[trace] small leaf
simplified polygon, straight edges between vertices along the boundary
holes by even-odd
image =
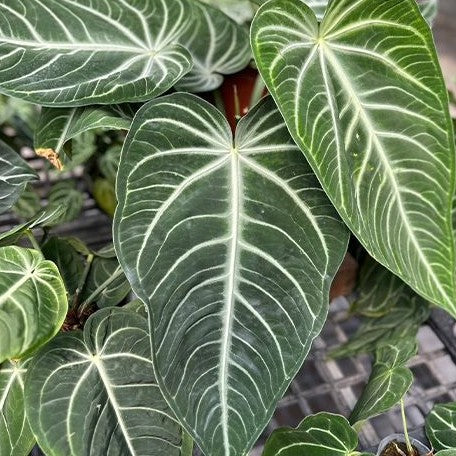
[[[54,157],[52,161],[60,171],[63,167],[61,160],[61,156],[64,151],[71,157],[71,145],[70,141],[77,136],[87,131],[95,129],[128,130],[132,120],[133,114],[130,110],[125,111],[122,106],[88,106],[77,108],[43,108],[40,115],[37,128],[35,132],[34,145],[37,154],[41,156],[49,157]],[[70,147],[64,147],[69,144]]]
[[[116,258],[110,258],[96,257],[93,261],[81,299],[86,304],[96,303],[99,308],[109,307],[118,305],[131,291],[131,287]]]
[[[0,249],[0,363],[7,359],[20,358],[34,351],[53,337],[61,327],[67,311],[67,301],[65,288],[57,267],[51,262],[44,259],[41,253],[36,251],[17,247],[5,247]]]
[[[369,419],[387,411],[399,402],[409,389],[413,381],[413,373],[406,367],[406,363],[416,354],[417,346],[415,339],[401,339],[396,339],[394,343],[386,344],[378,348],[375,356],[375,360],[372,371],[367,384],[352,413],[349,419],[352,424]]]
[[[28,456],[35,443],[35,438],[31,430],[25,413],[24,402],[24,378],[27,368],[28,360],[23,362],[18,362],[8,361],[0,365],[0,455],[5,456]]]
[[[146,319],[129,311],[113,308],[100,311],[90,317],[84,328],[84,332],[76,331],[59,335],[33,359],[26,377],[26,408],[30,423],[40,446],[47,456],[83,456],[96,455],[123,456],[130,455],[155,456],[159,455],[179,456],[182,437],[180,426],[173,417],[155,381]]]
[[[96,141],[97,137],[95,132],[91,130],[82,133],[74,138],[72,142],[71,158],[66,154],[62,156],[63,171],[71,171],[79,166],[83,165],[94,155],[97,150]]]
[[[442,450],[456,447],[456,403],[448,403],[446,404],[436,404],[431,412],[426,419],[426,433],[435,450]]]
[[[117,200],[115,190],[115,185],[106,179],[97,178],[94,183],[92,193],[93,191],[93,196],[96,202],[101,209],[110,216],[113,217],[117,206]]]
[[[247,66],[251,59],[251,52],[248,31],[245,27],[239,25],[217,9],[207,5],[203,5],[198,1],[193,1],[193,10],[194,24],[181,39],[182,45],[187,47],[192,56],[194,64],[192,70],[179,81],[177,85],[178,90],[194,92],[204,92],[216,89],[223,83],[223,75],[234,74]]]
[[[0,91],[8,95],[42,105],[61,106],[78,106],[99,103],[106,104],[148,100],[170,89],[191,67],[191,59],[186,49],[176,43],[189,25],[192,18],[190,4],[185,0],[137,0],[126,2],[122,0],[65,0],[46,2],[35,0],[27,0],[23,3],[16,0],[3,0],[0,4],[0,56],[3,70],[0,74]]]
[[[386,314],[389,310],[396,306],[401,299],[405,299],[413,294],[413,291],[399,278],[381,265],[369,256],[364,262],[360,271],[359,284],[357,289],[358,297],[351,307],[351,311],[368,317],[379,317]]]
[[[454,242],[450,212],[454,178],[454,138],[448,107],[448,97],[430,29],[413,0],[388,1],[382,0],[332,0],[320,25],[311,9],[299,0],[271,0],[261,7],[252,24],[252,47],[259,71],[276,102],[294,139],[301,149],[342,218],[370,254],[425,298],[456,316],[456,295]]]
[[[289,134],[272,98],[265,98],[240,121],[234,139],[227,121],[215,107],[192,94],[176,93],[153,101],[142,107],[135,118],[123,149],[117,184],[118,206],[114,223],[116,252],[135,293],[149,308],[152,346],[157,379],[171,407],[205,454],[212,456],[246,455],[270,419],[276,405],[302,364],[327,315],[330,284],[346,252],[347,232]]]
[[[308,456],[314,455],[323,456],[374,456],[367,453],[361,453],[356,450],[359,444],[357,433],[343,416],[327,413],[319,413],[319,414],[306,417],[303,421],[296,429],[286,428],[282,428],[274,431],[266,443],[263,456]]]
[[[12,209],[14,213],[23,219],[32,219],[40,211],[41,207],[41,200],[37,190],[33,188],[29,183],[20,197],[15,204]]]
[[[0,214],[11,208],[16,202],[24,191],[28,182],[37,179],[37,175],[18,154],[2,141],[0,141]]]
[[[418,296],[408,297],[403,296],[397,303],[395,307],[389,310],[388,313],[380,317],[370,318],[366,318],[361,326],[350,340],[338,348],[330,352],[329,356],[333,358],[342,358],[364,353],[372,353],[376,351],[378,347],[392,340],[408,339],[416,336],[422,323],[427,320],[430,314],[430,309],[428,303]]]
[[[41,247],[42,252],[45,258],[55,263],[59,270],[64,282],[67,291],[70,297],[75,293],[84,270],[84,264],[81,256],[75,248],[64,238],[52,237]]]
[[[122,146],[113,146],[108,149],[98,160],[98,164],[100,171],[103,175],[111,184],[115,184],[121,156]]]
[[[81,213],[84,201],[84,195],[76,188],[76,184],[74,180],[66,180],[68,181],[63,181],[56,184],[51,188],[48,199],[48,208],[50,209],[60,207],[64,208],[64,210],[59,217],[53,219],[47,222],[45,226],[53,226],[69,222],[75,220],[79,215]]]

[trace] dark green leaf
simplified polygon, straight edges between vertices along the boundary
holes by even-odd
[[[0,75],[0,91],[8,95],[44,105],[69,107],[100,103],[105,104],[148,100],[168,90],[191,68],[191,60],[187,50],[175,43],[189,26],[192,18],[190,6],[187,0],[108,0],[61,0],[57,1],[25,0],[3,0],[0,4],[0,58],[2,62],[2,71]]]
[[[179,93],[150,102],[137,113],[123,150],[117,183],[118,205],[114,225],[116,251],[135,293],[149,307],[153,351],[158,382],[175,413],[205,453],[212,456],[244,455],[248,452],[271,417],[278,401],[297,372],[327,317],[330,284],[346,252],[347,232],[289,134],[271,98],[265,99],[240,121],[234,140],[226,119],[211,105],[195,96]]]
[[[47,222],[45,226],[54,226],[75,220],[79,215],[81,213],[84,201],[84,195],[76,188],[76,184],[74,180],[69,180],[67,181],[63,181],[56,184],[51,188],[48,199],[48,208],[53,208],[62,207],[64,210],[59,217],[53,219]]]
[[[103,175],[111,184],[115,184],[121,156],[122,146],[113,146],[106,151],[98,160],[98,164],[100,171]]]
[[[59,335],[33,359],[26,377],[26,408],[30,423],[40,446],[48,456],[159,456],[179,456],[182,443],[182,433],[178,423],[173,417],[155,381],[146,319],[129,311],[113,308],[100,311],[90,317],[85,326],[84,333],[77,331]]]
[[[456,403],[449,403],[445,404],[436,404],[433,409],[426,419],[426,433],[431,443],[436,450],[442,450],[456,447]]]
[[[40,211],[41,207],[41,202],[40,197],[37,191],[29,183],[20,197],[15,204],[12,209],[15,214],[24,219],[28,220],[33,218]]]
[[[454,188],[454,139],[448,107],[448,96],[436,53],[432,35],[414,0],[332,0],[320,26],[314,13],[299,0],[271,0],[260,9],[252,25],[252,44],[257,65],[291,132],[341,216],[372,256],[401,278],[424,297],[456,316],[456,298],[454,245],[450,209]]]
[[[263,456],[364,456],[373,456],[366,453],[361,453],[356,450],[358,446],[358,437],[356,432],[345,418],[341,416],[328,413],[319,413],[319,414],[306,417],[302,423],[295,429],[287,428],[275,430],[265,445]]]
[[[8,361],[0,365],[0,456],[28,456],[35,442],[34,436],[31,430],[25,413],[24,402],[24,378],[27,368],[28,360],[22,363],[18,362]]]
[[[406,363],[416,354],[417,348],[416,340],[412,338],[410,339],[398,339],[393,342],[379,347],[376,353],[373,368],[367,384],[350,417],[350,421],[352,424],[369,419],[387,411],[398,403],[403,397],[409,389],[413,381],[413,373],[406,367]]]
[[[53,237],[46,242],[41,248],[42,252],[46,259],[54,262],[57,266],[64,281],[66,289],[70,296],[71,296],[75,293],[84,270],[84,264],[81,256],[78,252],[66,239],[62,238]]]

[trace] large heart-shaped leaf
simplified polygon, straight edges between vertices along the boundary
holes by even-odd
[[[182,433],[179,424],[173,417],[155,382],[146,320],[138,314],[115,308],[100,311],[90,317],[85,326],[84,333],[78,331],[59,335],[33,358],[26,377],[26,409],[30,423],[40,446],[48,456],[155,456],[159,455],[179,456],[182,442]]]
[[[416,354],[417,348],[416,340],[413,338],[408,339],[397,339],[378,348],[375,356],[375,360],[372,371],[367,384],[350,417],[350,421],[353,425],[358,422],[363,421],[387,411],[401,400],[408,390],[413,382],[413,374],[410,369],[406,367],[406,363]]]
[[[92,106],[76,108],[43,108],[35,131],[34,146],[37,154],[48,159],[60,170],[64,167],[60,157],[62,152],[66,152],[71,158],[71,139],[87,131],[100,128],[100,129],[127,130],[131,124],[132,118],[134,113],[129,109],[127,104],[127,107],[119,106]]]
[[[179,93],[148,103],[136,116],[123,150],[117,183],[118,205],[114,225],[116,252],[135,292],[149,307],[152,343],[158,381],[173,410],[207,455],[242,456],[251,448],[307,354],[313,339],[319,333],[327,315],[329,287],[346,250],[347,233],[307,164],[289,135],[272,99],[266,99],[240,121],[234,142],[228,122],[213,106],[195,96]]]
[[[296,142],[301,148],[327,193],[345,221],[375,259],[390,269],[426,298],[456,315],[456,289],[454,281],[454,244],[450,213],[454,184],[454,141],[448,109],[448,98],[435,50],[431,33],[414,0],[333,0],[320,26],[312,10],[298,0],[272,0],[261,8],[252,25],[252,44],[259,69],[278,105]]]
[[[24,191],[28,182],[37,179],[37,175],[18,154],[7,145],[0,140],[0,214],[11,208],[16,202]]]
[[[403,294],[394,306],[384,315],[380,317],[365,318],[360,327],[350,340],[341,346],[330,352],[330,356],[334,358],[340,358],[352,356],[363,353],[373,353],[382,345],[392,340],[396,340],[405,339],[416,336],[421,325],[429,318],[430,310],[428,303],[416,295],[412,296]]]
[[[456,447],[456,403],[448,403],[446,404],[436,404],[433,409],[426,419],[426,433],[435,450],[442,450]]]
[[[357,451],[358,443],[358,438],[357,433],[350,425],[346,418],[341,416],[328,413],[319,413],[319,414],[306,417],[303,421],[296,429],[284,428],[274,431],[265,446],[263,456],[314,456],[374,456],[367,453],[361,453]]]
[[[180,80],[177,86],[178,89],[193,92],[203,92],[216,89],[223,83],[223,75],[236,73],[247,66],[251,58],[251,51],[248,32],[246,28],[236,23],[218,9],[202,4],[198,0],[194,0],[193,5],[194,24],[181,39],[181,43],[190,50],[194,64],[192,70]]]
[[[2,64],[0,75],[0,92],[43,105],[60,106],[77,106],[98,103],[106,104],[118,102],[147,100],[164,92],[174,85],[192,66],[190,56],[186,49],[176,43],[191,21],[190,4],[185,0],[92,0],[3,0],[0,4],[0,57]]]
[[[24,378],[28,361],[21,363],[8,361],[0,365],[0,455],[5,456],[28,456],[35,442],[34,436],[31,430],[25,413],[24,402]]]
[[[60,328],[66,315],[67,307],[66,291],[61,277],[55,264],[43,258],[42,254],[33,250],[10,246],[0,248],[0,363],[7,359],[20,358],[36,349],[53,337]]]

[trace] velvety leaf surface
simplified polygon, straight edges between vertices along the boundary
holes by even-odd
[[[456,300],[454,246],[450,211],[454,188],[454,141],[448,109],[448,96],[435,50],[432,35],[414,0],[333,0],[320,26],[312,10],[298,0],[274,0],[264,5],[257,14],[252,27],[252,44],[257,65],[291,132],[343,219],[374,258],[400,277],[425,298],[456,315]]]
[[[0,58],[2,65],[0,76],[0,92],[43,105],[60,106],[77,106],[99,103],[106,104],[129,101],[145,101],[164,92],[174,85],[192,66],[189,54],[183,47],[175,44],[188,25],[191,18],[190,6],[187,0],[88,0],[3,0],[0,5]]]
[[[368,257],[364,262],[361,268],[359,276],[359,283],[357,289],[358,297],[351,307],[352,312],[371,317],[378,317],[384,315],[391,309],[395,307],[401,299],[406,299],[411,297],[414,292],[398,277],[385,268],[372,258]]]
[[[10,246],[8,247],[0,248],[0,363],[7,359],[15,359],[20,358],[38,348],[54,336],[60,328],[64,320],[67,309],[67,301],[65,288],[57,268],[53,263],[44,259],[41,253],[33,250]]]
[[[155,381],[146,319],[136,314],[120,309],[104,309],[91,316],[84,327],[84,333],[77,331],[59,335],[33,359],[26,377],[26,408],[30,423],[40,446],[48,456],[155,456],[160,455],[179,456],[182,435],[179,424],[172,416]]]
[[[295,429],[287,428],[282,428],[274,431],[265,446],[263,456],[354,456],[374,456],[367,453],[361,453],[356,450],[358,446],[358,438],[357,433],[350,425],[348,421],[344,417],[328,413],[319,413],[319,414],[306,417],[302,423]]]
[[[399,402],[409,389],[413,381],[413,374],[410,369],[406,367],[406,363],[416,354],[417,348],[416,340],[413,338],[409,339],[398,339],[391,343],[386,344],[377,349],[375,360],[372,371],[367,384],[352,413],[349,419],[352,424],[371,418],[387,411]]]
[[[248,452],[271,417],[276,405],[307,355],[312,341],[320,331],[327,315],[329,287],[346,251],[347,232],[288,133],[279,113],[270,97],[256,106],[239,124],[234,141],[228,122],[213,106],[195,96],[179,93],[150,102],[137,113],[124,148],[117,183],[118,205],[114,225],[116,251],[134,291],[149,307],[152,342],[157,378],[164,394],[177,416],[207,455],[241,456]]]
[[[13,206],[19,198],[25,189],[28,182],[37,179],[37,175],[17,153],[6,144],[0,141],[0,213],[5,212]]]
[[[59,182],[53,185],[49,193],[48,200],[48,210],[52,210],[52,208],[63,208],[63,210],[58,217],[54,217],[46,223],[46,226],[54,226],[73,221],[78,217],[82,210],[84,201],[84,194],[76,188],[76,182],[73,180],[67,180],[65,181]]]
[[[71,145],[70,140],[84,132],[95,129],[127,130],[130,126],[134,113],[130,110],[121,106],[87,106],[89,107],[71,108],[43,108],[41,112],[37,127],[35,131],[34,146],[37,154],[48,158],[57,168],[62,169],[64,165],[60,159],[62,152],[66,152],[71,158]]]
[[[131,287],[116,258],[108,258],[97,257],[93,261],[84,290],[80,299],[88,304],[96,302],[99,308],[109,307],[118,305],[131,291]]]
[[[456,403],[449,403],[445,404],[436,404],[431,412],[426,419],[426,433],[431,443],[436,450],[442,450],[456,447]]]
[[[35,439],[28,423],[25,412],[24,403],[24,378],[28,361],[22,363],[7,361],[0,365],[0,454],[3,456],[28,456],[35,442]]]
[[[360,327],[350,340],[341,346],[330,352],[330,357],[337,358],[349,357],[363,353],[374,353],[378,347],[392,340],[396,340],[407,339],[411,337],[416,337],[419,329],[423,322],[429,318],[430,310],[428,303],[418,296],[407,296],[403,295],[396,305],[388,311],[388,313],[380,317],[365,318]]]
[[[195,0],[192,2],[194,23],[185,35],[181,38],[181,42],[191,53],[194,65],[191,71],[178,82],[177,86],[179,90],[194,92],[206,92],[220,87],[223,82],[223,75],[236,73],[246,67],[251,59],[251,50],[249,40],[248,29],[238,24],[218,9],[201,3]]]
[[[55,263],[59,270],[65,284],[65,287],[69,295],[71,296],[75,293],[84,270],[84,266],[82,258],[78,251],[64,238],[53,237],[47,241],[41,248],[43,254],[45,258]]]
[[[14,213],[20,217],[20,218],[28,220],[33,218],[40,211],[41,207],[41,202],[39,194],[30,184],[28,184],[18,200],[12,209]]]

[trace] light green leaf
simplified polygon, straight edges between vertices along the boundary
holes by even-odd
[[[0,365],[0,455],[5,456],[28,456],[34,445],[35,439],[30,427],[25,413],[24,402],[24,378],[27,367],[28,361],[22,363],[10,361],[8,361]]]
[[[34,145],[37,154],[50,160],[58,169],[62,169],[63,165],[60,159],[64,150],[71,158],[71,140],[77,136],[87,131],[97,129],[128,130],[134,114],[128,107],[118,106],[92,106],[76,108],[43,108],[39,119],[37,128],[35,132]]]
[[[416,337],[419,329],[423,322],[429,318],[430,310],[428,303],[418,296],[408,296],[404,295],[398,300],[397,304],[384,315],[379,317],[366,318],[355,334],[349,341],[338,348],[330,352],[329,356],[333,358],[339,358],[348,357],[363,353],[372,353],[376,351],[378,347],[389,341],[394,340],[406,339],[412,337]]]
[[[84,264],[81,256],[75,248],[65,238],[51,237],[41,248],[41,249],[45,258],[55,263],[59,270],[65,284],[66,289],[69,295],[71,296],[75,293],[84,270]]]
[[[157,379],[174,412],[205,453],[212,456],[244,455],[252,447],[308,352],[312,341],[320,331],[327,315],[329,287],[346,251],[348,234],[289,134],[271,98],[264,100],[241,120],[234,140],[227,120],[213,106],[195,96],[179,93],[150,102],[138,112],[123,150],[117,185],[119,203],[114,223],[116,252],[136,295],[149,306],[151,332]]]
[[[357,432],[352,428],[347,420],[342,416],[329,413],[319,413],[319,414],[306,417],[303,421],[296,429],[286,428],[282,428],[274,431],[266,443],[263,456],[296,456],[300,455],[305,456],[309,455],[328,456],[374,456],[367,453],[361,453],[356,450],[358,446],[358,439]]]
[[[456,403],[448,403],[446,404],[436,404],[431,412],[426,419],[426,433],[435,450],[442,450],[456,447]]]
[[[7,359],[18,359],[34,351],[53,337],[63,324],[67,309],[67,302],[65,288],[57,268],[53,263],[44,259],[41,253],[33,250],[9,246],[0,249],[0,363]]]
[[[69,222],[74,220],[78,217],[82,210],[84,201],[84,196],[76,187],[76,182],[73,180],[67,180],[65,181],[59,182],[51,188],[48,199],[48,209],[60,207],[64,208],[64,211],[57,217],[47,222],[45,226],[53,226]]]
[[[5,143],[0,140],[0,214],[11,208],[16,202],[24,191],[28,182],[38,179],[35,171],[31,169],[23,159]]]
[[[40,446],[48,456],[123,456],[130,455],[155,456],[159,455],[179,456],[182,437],[180,426],[173,417],[155,382],[146,320],[137,314],[114,308],[100,311],[90,317],[84,328],[84,333],[77,331],[59,335],[38,354],[32,362],[26,377],[26,408],[30,423]]]
[[[79,106],[99,103],[104,104],[149,100],[171,88],[191,67],[191,59],[186,49],[175,43],[190,24],[191,10],[187,0],[108,0],[69,0],[53,1],[27,0],[3,0],[0,5],[0,57],[2,64],[0,75],[0,91],[5,94],[43,105],[58,106]]]
[[[245,68],[251,60],[251,52],[248,32],[246,28],[236,23],[223,13],[217,9],[194,0],[193,7],[194,24],[181,39],[181,43],[188,48],[192,56],[194,64],[192,70],[179,81],[176,87],[180,90],[195,92],[206,92],[220,87],[223,82],[223,75],[233,74]]]
[[[374,258],[401,278],[425,298],[456,315],[456,300],[454,246],[450,211],[454,188],[454,139],[448,109],[448,97],[429,28],[413,0],[333,0],[320,26],[313,12],[299,0],[271,0],[260,9],[252,25],[252,44],[257,65],[291,132],[343,219]]]
[[[417,348],[417,344],[414,338],[406,339],[402,338],[393,341],[378,348],[375,356],[375,360],[372,371],[367,384],[352,413],[349,419],[352,424],[369,419],[387,411],[399,402],[407,392],[413,382],[413,374],[410,369],[406,367],[406,363],[416,354]]]
[[[440,452],[435,453],[435,456],[456,456],[456,448],[451,448],[453,449],[449,449],[438,451]]]
[[[131,291],[131,287],[116,258],[110,258],[96,257],[93,261],[81,299],[86,304],[96,303],[99,308],[109,307],[118,305]]]
[[[232,19],[236,21],[237,23],[242,24],[249,21],[253,18],[255,9],[253,4],[248,0],[201,0],[202,2],[213,6],[219,9]]]
[[[99,207],[110,216],[113,218],[117,204],[117,200],[115,190],[115,185],[106,179],[97,178],[94,183],[92,192],[95,200]]]
[[[352,304],[351,311],[368,317],[379,317],[385,315],[390,309],[395,307],[401,299],[405,299],[415,294],[402,280],[381,265],[369,256],[364,262],[360,270],[359,283],[357,289],[358,296],[355,302]]]
[[[15,204],[12,209],[15,214],[24,219],[30,219],[34,217],[40,211],[41,207],[41,202],[40,197],[37,190],[33,188],[29,183],[20,197]]]
[[[110,183],[115,184],[120,161],[122,146],[113,146],[108,149],[98,160],[98,164],[100,171],[103,175]]]
[[[147,307],[140,299],[135,299],[124,306],[123,308],[127,309],[132,312],[137,313],[144,317],[144,318],[148,318]]]

